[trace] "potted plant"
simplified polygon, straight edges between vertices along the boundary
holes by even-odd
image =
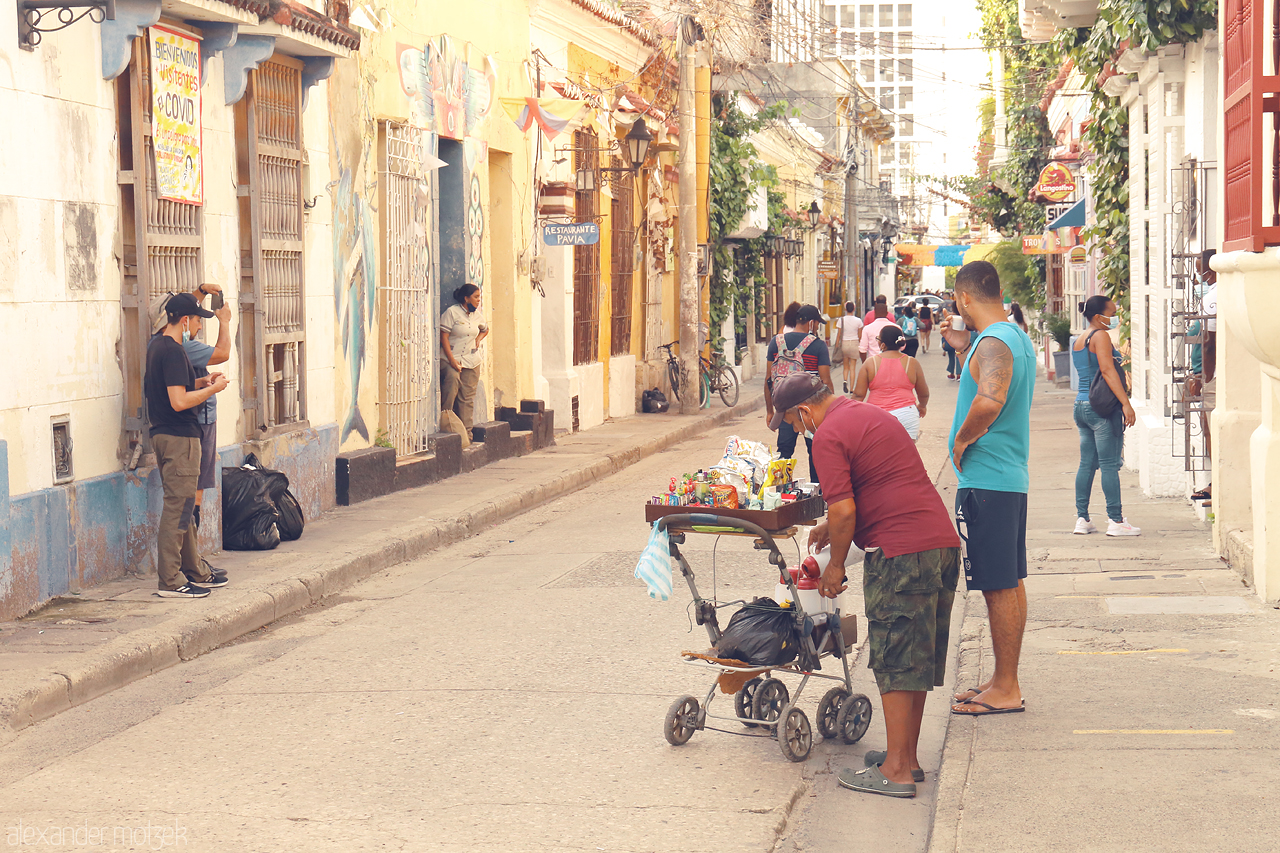
[[[1071,324],[1070,317],[1065,313],[1054,313],[1046,316],[1046,328],[1049,335],[1057,345],[1057,351],[1053,353],[1055,376],[1058,381],[1065,379],[1069,382],[1070,372],[1070,328]]]

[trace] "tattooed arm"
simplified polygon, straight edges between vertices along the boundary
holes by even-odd
[[[970,360],[970,369],[977,384],[977,392],[964,421],[957,432],[952,450],[952,460],[957,470],[961,470],[961,461],[966,450],[987,431],[1000,413],[1005,403],[1013,373],[1013,359],[1011,351],[1005,343],[997,338],[989,336],[982,339]]]

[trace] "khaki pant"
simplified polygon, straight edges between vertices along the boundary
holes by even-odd
[[[453,410],[469,433],[473,427],[474,407],[478,382],[478,370],[464,367],[459,373],[446,361],[441,366],[441,411]]]
[[[176,589],[187,583],[188,579],[207,580],[199,553],[193,513],[201,464],[201,439],[158,434],[152,436],[164,497],[158,535],[158,560],[159,588],[168,590]]]

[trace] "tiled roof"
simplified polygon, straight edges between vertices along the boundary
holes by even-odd
[[[571,0],[572,3],[605,21],[613,24],[631,33],[644,43],[652,47],[659,45],[661,41],[660,37],[648,27],[628,15],[617,8],[601,0]]]
[[[288,0],[268,0],[270,8],[268,17],[276,23],[293,28],[313,36],[352,50],[358,49],[360,42],[360,36],[355,30],[299,3]],[[247,2],[259,2],[259,0],[247,0]]]

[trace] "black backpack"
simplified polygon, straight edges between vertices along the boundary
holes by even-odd
[[[643,391],[641,398],[642,411],[646,413],[666,413],[669,409],[669,404],[668,400],[662,392],[657,388]]]

